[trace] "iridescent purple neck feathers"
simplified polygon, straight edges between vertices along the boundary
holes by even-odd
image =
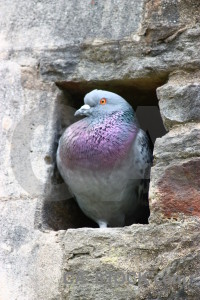
[[[73,124],[67,129],[62,137],[62,146],[60,150],[60,156],[68,168],[73,169],[77,167],[91,170],[112,168],[120,163],[129,153],[130,149],[138,131],[138,126],[132,111],[128,110],[126,111],[119,111],[105,116],[101,116],[97,118],[88,117]]]

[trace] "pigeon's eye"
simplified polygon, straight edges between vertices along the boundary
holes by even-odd
[[[102,105],[105,105],[107,101],[105,98],[102,98],[100,101],[101,106]]]

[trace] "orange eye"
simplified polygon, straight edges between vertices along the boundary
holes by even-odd
[[[102,98],[100,101],[101,106],[102,105],[105,105],[107,101],[105,98]]]

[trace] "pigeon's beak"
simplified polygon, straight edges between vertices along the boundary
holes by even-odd
[[[88,116],[90,113],[90,109],[91,107],[87,104],[84,105],[79,109],[76,111],[74,115],[77,116]]]

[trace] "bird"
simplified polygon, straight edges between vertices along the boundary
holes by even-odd
[[[152,152],[150,148],[148,136],[140,127],[135,113],[131,105],[123,98],[119,95],[112,92],[95,89],[85,95],[84,100],[84,105],[75,112],[75,116],[82,116],[82,119],[80,119],[66,128],[59,141],[56,157],[58,170],[75,198],[80,208],[85,215],[97,223],[100,228],[115,227],[121,227],[139,222],[144,213],[145,219],[144,223],[148,223],[149,212],[148,199],[148,189],[150,169],[152,164]]]

